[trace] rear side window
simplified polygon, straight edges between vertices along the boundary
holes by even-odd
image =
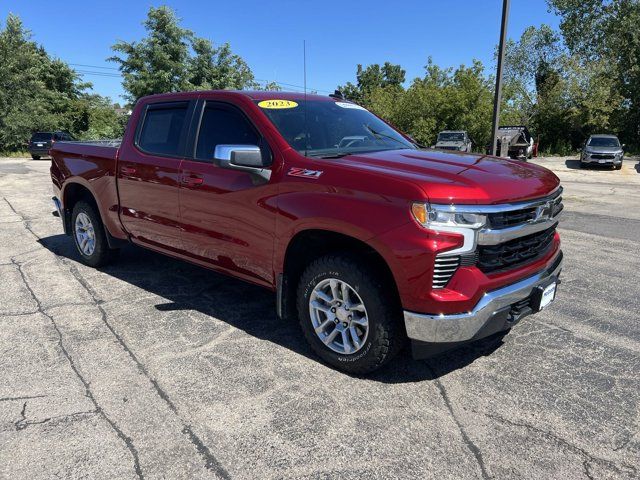
[[[259,145],[259,137],[256,131],[240,112],[233,108],[221,106],[207,106],[204,110],[198,137],[196,152],[196,158],[204,160],[212,160],[214,157],[214,152],[217,145],[222,144]]]
[[[188,104],[184,103],[167,105],[165,106],[149,106],[147,110],[139,136],[138,145],[145,152],[163,155],[181,155],[181,141],[183,137],[183,132],[187,112]]]

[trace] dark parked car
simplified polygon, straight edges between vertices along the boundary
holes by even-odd
[[[624,152],[624,147],[615,135],[597,134],[599,135],[591,135],[585,144],[581,154],[581,168],[590,164],[598,164],[612,166],[619,171],[622,167]]]
[[[75,139],[68,133],[63,131],[58,131],[54,132],[37,132],[33,133],[28,144],[28,150],[34,160],[37,160],[44,156],[48,155],[48,152],[54,142],[59,141],[71,141]]]

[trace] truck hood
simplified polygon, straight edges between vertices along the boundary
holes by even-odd
[[[429,150],[414,150],[407,149],[349,155],[335,161],[348,168],[386,177],[412,182],[421,188],[427,200],[433,203],[482,204],[495,204],[522,201],[546,196],[558,187],[560,182],[557,176],[546,168],[524,162],[482,155]]]

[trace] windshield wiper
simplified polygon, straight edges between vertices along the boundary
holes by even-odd
[[[342,158],[343,157],[352,154],[349,152],[334,152],[336,153],[318,154],[309,154],[308,156],[317,158],[326,159]]]
[[[407,143],[406,145],[403,141],[396,138],[390,135],[375,131],[372,127],[366,124],[362,124],[370,133],[376,137],[380,138],[384,138],[392,140],[400,144],[404,147],[407,148]]]

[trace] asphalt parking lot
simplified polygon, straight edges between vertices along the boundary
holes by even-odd
[[[402,478],[640,478],[639,398],[640,394],[640,163],[627,158],[622,170],[579,169],[574,158],[536,159],[553,170],[563,179],[566,212],[561,226],[565,263],[558,299],[548,310],[522,321],[507,337],[470,346],[429,361],[413,361],[406,351],[387,368],[364,380],[344,375],[321,364],[308,349],[297,326],[276,319],[272,293],[132,246],[123,250],[119,262],[100,271],[80,265],[70,237],[63,236],[59,219],[52,216],[49,160],[0,159],[0,478]]]

